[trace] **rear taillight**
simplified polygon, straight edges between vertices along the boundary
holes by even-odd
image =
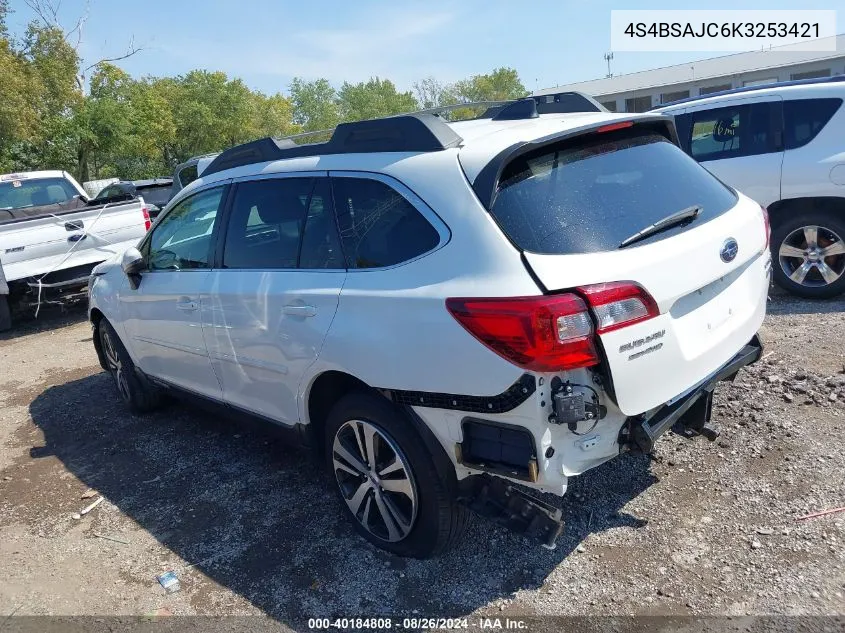
[[[572,293],[553,296],[502,298],[451,298],[446,301],[447,308],[469,333],[502,357],[525,369],[541,372],[556,371],[596,365],[599,361],[593,336],[594,330],[587,306],[581,298]]]
[[[145,230],[149,230],[152,223],[150,214],[147,207],[142,207],[142,211],[145,224]]]
[[[769,215],[767,209],[761,205],[760,207],[762,214],[766,239],[765,247],[768,249],[770,244],[771,229]]]
[[[584,295],[596,319],[596,333],[601,334],[653,318],[659,315],[659,310],[655,301],[647,291],[637,284],[632,282],[612,282],[579,287],[578,291]]]

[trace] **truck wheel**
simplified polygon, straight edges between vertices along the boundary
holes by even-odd
[[[161,392],[139,376],[129,355],[110,323],[103,318],[99,322],[97,330],[107,368],[114,380],[120,399],[136,413],[143,413],[153,410],[161,405],[163,399]]]
[[[771,246],[773,262],[773,275],[776,283],[789,292],[802,297],[814,299],[824,299],[834,297],[845,291],[845,222],[841,219],[823,212],[806,212],[791,217],[776,226],[772,233]]]
[[[7,295],[0,295],[0,332],[10,330],[12,325],[11,312]]]
[[[325,436],[325,450],[331,479],[356,530],[374,545],[398,555],[416,558],[429,558],[439,555],[453,546],[464,532],[468,518],[468,510],[455,502],[454,492],[439,474],[422,440],[402,411],[381,396],[361,391],[346,395],[335,405],[328,417]]]

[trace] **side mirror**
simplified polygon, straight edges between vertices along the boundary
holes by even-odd
[[[122,256],[121,265],[122,270],[127,276],[133,289],[137,289],[140,283],[140,273],[146,269],[146,263],[143,256],[137,248],[132,247],[126,250]]]

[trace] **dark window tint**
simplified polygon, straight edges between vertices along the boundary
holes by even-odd
[[[128,198],[131,197],[130,189],[126,186],[114,185],[110,185],[105,188],[96,196],[95,201],[100,202],[100,201],[104,202],[108,200]]]
[[[652,99],[651,94],[647,96],[639,97],[625,99],[625,112],[645,112],[651,109],[652,105]]]
[[[308,210],[299,258],[299,269],[346,269],[341,247],[340,240],[331,202],[331,188],[327,178],[319,178],[316,182],[311,198]]]
[[[3,180],[0,184],[0,209],[16,209],[64,203],[79,195],[78,191],[67,181],[62,178],[43,178],[37,179]]]
[[[299,248],[306,217],[306,212],[314,183],[314,178],[282,178],[239,183],[234,196],[224,249],[223,268],[254,269],[297,269]]]
[[[762,154],[779,150],[776,132],[780,133],[779,109],[770,103],[759,103],[691,112],[692,120],[690,144],[690,154],[699,161],[713,160]]]
[[[588,140],[563,142],[516,159],[505,168],[491,212],[503,230],[519,248],[536,253],[559,254],[587,253],[617,249],[623,240],[663,218],[694,205],[702,206],[702,211],[692,228],[722,214],[736,203],[736,195],[664,137],[650,134],[640,135],[629,132],[594,136]],[[688,227],[679,227],[658,234],[640,243],[653,242],[683,231]]]
[[[183,188],[198,178],[198,169],[196,164],[192,164],[184,168],[179,172],[178,177],[182,187]]]
[[[155,227],[145,248],[148,265],[151,270],[178,270],[204,268],[209,268],[211,239],[224,189],[222,186],[197,193],[181,201],[167,213]]]
[[[136,193],[144,198],[144,201],[162,208],[166,205],[170,198],[171,185],[164,185],[162,186],[154,186],[144,187],[136,189]]]
[[[730,90],[733,86],[729,83],[725,84],[717,85],[705,87],[701,87],[699,91],[699,95],[705,95],[723,91]]]
[[[784,101],[783,106],[785,131],[784,140],[786,149],[794,149],[807,144],[816,136],[838,110],[842,103],[842,99],[834,98],[820,99],[792,100]]]
[[[332,179],[335,203],[344,251],[349,268],[370,268],[390,266],[410,260],[435,248],[439,242],[439,235],[433,226],[398,192],[384,183],[370,179],[336,177]]]
[[[661,103],[668,103],[688,98],[690,95],[689,90],[685,90],[683,91],[679,91],[663,93],[660,95]]]

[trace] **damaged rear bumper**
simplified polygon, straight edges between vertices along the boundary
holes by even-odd
[[[460,482],[460,492],[458,500],[475,512],[515,532],[540,540],[544,547],[554,549],[556,540],[562,532],[564,526],[561,510],[523,492],[506,480],[498,477],[485,474],[467,477]]]
[[[690,392],[673,402],[666,405],[645,421],[642,417],[629,418],[622,430],[619,443],[625,447],[647,453],[652,451],[656,440],[667,431],[674,427],[678,431],[704,435],[713,440],[718,433],[706,426],[709,421],[713,391],[719,382],[733,379],[740,369],[757,361],[761,357],[763,348],[759,335],[755,335],[750,342],[729,361]]]

